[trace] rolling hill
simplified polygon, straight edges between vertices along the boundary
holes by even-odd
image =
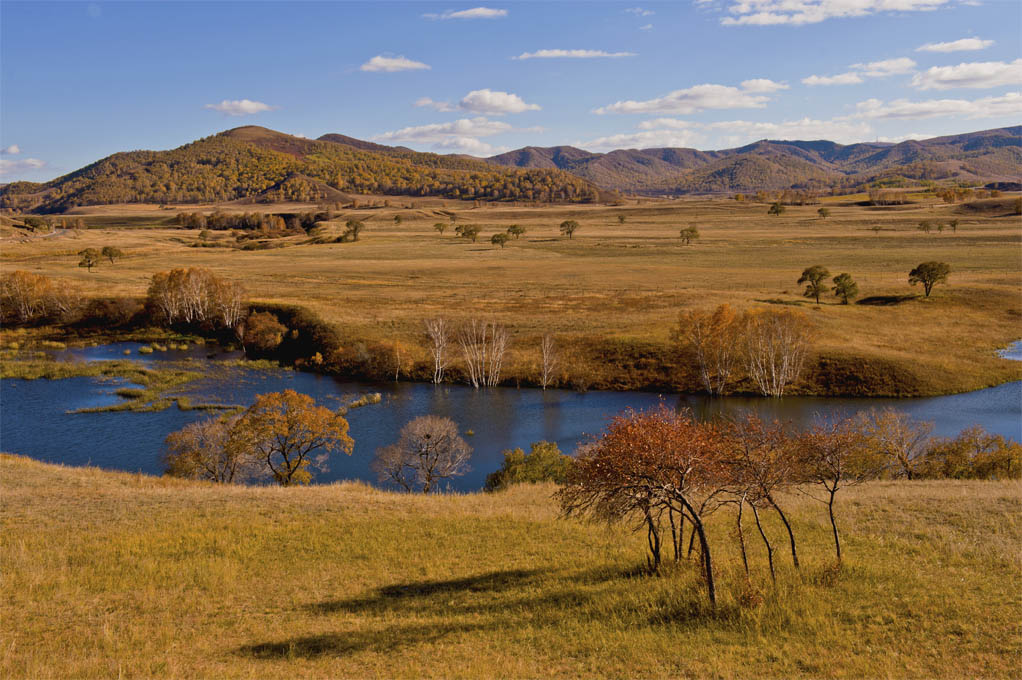
[[[122,203],[189,203],[234,201],[335,201],[345,194],[377,194],[411,196],[432,196],[493,201],[518,200],[585,202],[597,200],[600,192],[592,183],[559,169],[505,168],[471,157],[421,153],[398,147],[386,147],[338,135],[326,135],[325,139],[311,140],[249,125],[231,130],[167,151],[133,151],[114,154],[81,169],[45,183],[15,182],[0,188],[0,207],[56,213],[82,205]]]
[[[916,180],[956,179],[969,182],[1018,181],[1022,158],[1022,125],[971,133],[898,143],[863,143],[843,145],[828,141],[786,141],[762,140],[739,148],[717,151],[671,148],[617,150],[606,153],[593,153],[568,146],[524,148],[488,158],[489,163],[506,166],[565,170],[606,189],[652,194],[671,194],[773,190],[855,185],[897,175]]]
[[[46,183],[16,182],[0,187],[0,207],[56,213],[82,205],[121,203],[162,203],[315,201],[342,202],[354,194],[425,196],[492,201],[536,201],[589,202],[611,198],[606,192],[619,191],[650,195],[746,192],[764,190],[852,188],[876,181],[924,180],[978,182],[1018,182],[1022,160],[1022,125],[896,144],[866,143],[843,145],[828,141],[789,141],[763,140],[738,148],[716,151],[676,148],[634,149],[595,153],[568,146],[527,147],[484,159],[458,154],[444,155],[373,143],[338,134],[327,134],[313,140],[254,126],[235,128],[168,151],[135,151],[118,153]]]

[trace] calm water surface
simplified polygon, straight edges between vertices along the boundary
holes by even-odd
[[[471,472],[451,483],[452,490],[479,490],[487,474],[500,466],[502,450],[544,440],[556,442],[563,452],[571,452],[583,436],[600,432],[608,418],[628,408],[644,409],[662,402],[672,407],[689,408],[700,419],[752,409],[765,418],[807,423],[819,416],[850,415],[867,408],[892,406],[916,418],[934,421],[936,434],[950,437],[969,425],[979,424],[990,431],[1022,442],[1022,381],[970,393],[925,399],[767,398],[710,398],[702,396],[612,392],[575,393],[570,391],[503,388],[476,390],[466,386],[359,382],[297,372],[215,367],[209,376],[174,394],[188,395],[195,403],[207,401],[248,405],[257,394],[290,388],[308,394],[327,406],[336,406],[345,398],[368,392],[381,392],[384,402],[353,410],[348,416],[355,445],[353,456],[332,455],[328,472],[316,476],[319,482],[353,479],[375,481],[368,467],[375,448],[394,442],[402,425],[414,417],[430,414],[448,416],[457,421],[474,449]],[[60,380],[0,380],[0,450],[52,462],[161,474],[161,447],[167,434],[210,414],[173,408],[154,413],[123,412],[74,414],[69,411],[119,402],[113,391],[126,383],[84,377]],[[201,346],[182,351],[137,355],[138,343],[117,344],[57,352],[60,358],[90,360],[124,358],[123,349],[132,349],[130,358],[151,365],[170,360],[189,360],[201,367],[210,353],[219,358],[232,357]]]

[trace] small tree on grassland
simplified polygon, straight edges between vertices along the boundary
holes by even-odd
[[[934,286],[939,283],[946,283],[950,272],[950,267],[948,263],[933,261],[929,261],[920,264],[917,267],[910,271],[908,280],[911,286],[917,283],[922,283],[924,287],[925,297],[929,297]]]
[[[835,296],[842,299],[842,304],[848,305],[851,299],[854,299],[858,294],[858,286],[849,274],[842,273],[833,278],[834,285],[832,289]]]
[[[507,243],[510,239],[507,233],[496,233],[491,236],[491,244],[498,245],[503,249]]]
[[[460,237],[468,239],[474,243],[476,242],[481,229],[478,225],[460,225],[456,228],[456,232]]]
[[[698,228],[694,226],[688,226],[688,227],[681,229],[679,235],[682,241],[686,245],[688,245],[699,238],[700,234]]]
[[[433,225],[433,227],[442,237],[447,228],[447,223],[438,222]]]
[[[815,298],[817,305],[820,301],[820,296],[825,290],[824,280],[830,276],[830,272],[824,267],[820,265],[815,265],[804,270],[797,282],[799,284],[806,284],[806,288],[804,292],[805,297]]]
[[[825,219],[831,215],[830,210],[825,207],[820,207],[817,212],[821,219]]]
[[[422,416],[411,421],[403,427],[395,444],[377,449],[371,466],[380,481],[394,484],[409,492],[418,491],[425,493],[438,490],[437,485],[443,480],[462,475],[467,471],[472,449],[459,435],[457,424],[449,418],[434,416]]]
[[[355,241],[359,240],[360,233],[364,230],[365,226],[363,222],[359,220],[352,220],[354,219],[346,221],[346,229],[342,237],[348,240]]]
[[[768,215],[778,216],[782,215],[786,210],[785,206],[778,201],[773,203],[768,210]]]
[[[253,404],[242,415],[236,426],[248,432],[252,442],[253,455],[279,485],[286,486],[297,484],[309,484],[314,470],[325,470],[327,457],[331,451],[339,451],[351,455],[354,443],[348,434],[349,424],[342,414],[315,404],[313,397],[290,390],[281,392],[259,395]]]
[[[99,264],[101,256],[101,252],[94,248],[87,248],[78,253],[81,259],[78,265],[80,267],[86,267],[90,273],[93,267]]]
[[[567,235],[570,240],[575,232],[580,226],[578,222],[574,220],[566,220],[561,223],[559,227],[561,235],[566,237]]]
[[[528,454],[520,448],[503,451],[503,461],[501,469],[486,476],[485,491],[494,491],[504,489],[514,484],[526,483],[553,482],[560,484],[564,482],[573,460],[570,456],[562,454],[555,443],[543,441],[532,443]]]
[[[119,248],[112,246],[104,246],[101,252],[101,255],[109,260],[111,264],[114,264],[115,259],[121,258],[125,255]]]
[[[512,236],[517,240],[521,236],[525,234],[527,230],[519,225],[515,224],[517,225],[512,225],[507,228],[506,233]]]

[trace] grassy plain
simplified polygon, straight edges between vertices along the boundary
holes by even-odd
[[[879,482],[852,489],[839,502],[847,554],[845,568],[835,572],[824,506],[802,496],[785,499],[802,542],[803,576],[796,576],[782,550],[778,585],[770,585],[760,544],[753,542],[753,586],[745,587],[726,516],[711,519],[722,593],[718,611],[709,610],[694,565],[686,563],[660,578],[643,575],[644,538],[616,528],[559,519],[549,485],[515,487],[503,493],[422,497],[389,493],[352,483],[304,488],[228,487],[84,468],[54,466],[3,454],[0,458],[0,566],[4,575],[0,608],[0,675],[7,678],[192,677],[226,678],[397,677],[852,677],[1001,678],[1016,675],[1022,646],[1018,627],[1022,606],[1017,584],[1022,524],[1018,482]],[[781,526],[772,522],[767,528],[780,544]]]
[[[997,358],[994,351],[1019,338],[1022,319],[1022,222],[1008,210],[975,211],[936,203],[932,197],[908,206],[870,208],[848,197],[824,200],[832,216],[819,219],[816,206],[791,207],[779,218],[766,215],[766,205],[725,200],[630,201],[624,206],[519,207],[391,198],[391,207],[341,211],[326,232],[339,233],[345,219],[362,219],[367,226],[359,242],[303,246],[304,236],[281,240],[288,247],[256,251],[192,247],[198,232],[169,227],[176,212],[143,206],[107,206],[76,209],[90,229],[46,238],[6,239],[0,261],[5,272],[17,268],[73,280],[88,293],[142,295],[153,272],[184,266],[204,266],[245,284],[255,300],[304,305],[340,327],[351,344],[400,338],[424,361],[422,320],[441,313],[456,320],[476,316],[504,321],[514,332],[508,376],[534,373],[540,335],[554,332],[573,365],[594,365],[592,386],[633,388],[656,384],[656,373],[670,373],[669,333],[680,311],[728,302],[741,309],[761,305],[797,305],[809,315],[817,330],[817,361],[801,391],[818,393],[851,376],[862,381],[859,393],[914,395],[971,390],[1022,377],[1022,365]],[[885,304],[843,306],[833,296],[818,305],[802,296],[796,281],[804,268],[817,264],[854,276],[863,298],[890,296]],[[924,300],[920,287],[907,285],[908,271],[927,259],[946,261],[953,267],[949,283]],[[128,255],[113,265],[104,263],[90,273],[77,267],[79,249],[115,244]],[[443,237],[433,229],[434,222],[449,222],[446,212],[456,212],[458,223],[483,226],[477,243],[454,237],[452,223]],[[512,224],[524,226],[528,233],[502,248],[489,244],[490,236]],[[916,228],[922,220],[945,224],[959,219],[958,231],[924,233]],[[316,206],[226,206],[230,210],[298,211]],[[692,224],[703,234],[693,246],[682,245],[677,231]],[[570,241],[558,235],[559,222],[575,218],[582,226]]]

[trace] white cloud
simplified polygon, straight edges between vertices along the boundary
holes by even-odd
[[[459,102],[459,108],[469,112],[494,115],[540,110],[540,106],[526,103],[516,94],[486,89],[471,91]]]
[[[871,99],[858,103],[853,118],[868,119],[922,119],[938,117],[963,116],[969,118],[989,118],[1018,115],[1022,115],[1022,93],[1017,92],[995,97],[988,97],[976,100],[950,99],[915,101],[904,99],[895,100],[887,103],[877,99]]]
[[[639,16],[650,16],[655,14],[655,11],[637,7],[629,8],[624,10],[626,13],[630,13]]]
[[[515,94],[487,89],[471,91],[456,105],[445,101],[437,101],[425,96],[415,101],[415,107],[431,108],[438,111],[445,112],[464,111],[474,113],[492,115],[500,115],[530,111],[540,110],[541,106],[526,103],[522,98]]]
[[[408,127],[374,136],[373,141],[386,142],[400,142],[421,145],[427,145],[438,151],[451,151],[481,155],[498,153],[506,149],[483,142],[480,139],[510,132],[524,132],[535,133],[542,132],[543,128],[532,128],[516,129],[506,122],[492,120],[482,116],[441,123]]]
[[[722,146],[739,146],[762,139],[783,140],[829,140],[841,143],[855,143],[871,137],[874,131],[867,122],[838,119],[830,120],[815,120],[807,117],[803,119],[776,123],[739,120],[700,123],[670,118],[661,118],[640,122],[637,127],[639,131],[602,137],[578,144],[583,148],[594,150],[609,150],[627,148],[691,147],[714,135]]]
[[[431,108],[438,111],[445,112],[450,112],[457,111],[457,107],[448,102],[442,101],[435,101],[428,97],[423,97],[415,101],[414,106],[418,107]]]
[[[906,141],[918,141],[932,138],[934,135],[930,135],[918,133],[908,133],[908,134],[890,137],[891,136],[880,136],[876,138],[876,141],[890,143],[898,143]]]
[[[423,15],[424,18],[437,20],[460,19],[489,19],[502,18],[508,16],[508,11],[505,9],[498,9],[483,7],[475,8],[457,11],[453,11],[449,10],[439,14],[432,13]]]
[[[46,168],[48,164],[43,160],[35,158],[25,158],[16,160],[0,159],[0,176],[6,176],[29,172]]]
[[[228,100],[224,99],[218,104],[206,104],[204,108],[221,112],[226,115],[237,116],[252,115],[272,110],[276,108],[261,102],[246,99],[236,100]]]
[[[864,82],[864,78],[877,78],[900,74],[910,73],[916,67],[916,62],[908,58],[894,58],[874,62],[859,64],[854,64],[849,67],[852,71],[832,76],[824,76],[812,75],[802,79],[802,83],[808,86],[822,86],[858,84]]]
[[[725,25],[801,25],[818,23],[833,18],[859,17],[884,12],[905,12],[934,10],[949,4],[951,0],[734,0],[726,9],[731,16],[722,18],[721,23]]]
[[[608,52],[601,50],[571,49],[544,49],[529,53],[524,53],[512,59],[519,60],[542,58],[617,58],[637,56],[636,53],[628,52]]]
[[[424,63],[408,59],[403,56],[389,57],[379,55],[374,57],[360,66],[360,71],[371,72],[396,72],[414,70],[428,70],[432,67]]]
[[[859,70],[862,75],[868,77],[885,77],[893,75],[909,73],[915,68],[916,62],[909,58],[896,58],[885,60],[872,62],[864,64],[853,64],[850,68]]]
[[[918,47],[915,51],[920,52],[930,52],[947,53],[961,51],[973,51],[986,49],[994,44],[994,40],[987,40],[975,38],[965,38],[950,42],[930,43]]]
[[[22,153],[21,152],[20,148],[16,143],[11,145],[0,149],[0,153],[14,155]]]
[[[956,66],[933,67],[913,77],[912,86],[923,90],[932,89],[943,90],[959,88],[987,88],[1022,85],[1022,58],[1011,62],[982,62],[962,63]]]
[[[611,105],[595,109],[596,114],[617,113],[655,114],[660,113],[687,115],[711,109],[763,108],[770,99],[768,93],[788,88],[786,85],[765,79],[755,79],[742,82],[742,88],[713,84],[703,84],[680,90],[673,91],[662,97],[643,101],[619,101]]]
[[[588,141],[575,143],[578,147],[592,151],[610,151],[620,149],[639,149],[673,147],[692,147],[704,138],[693,131],[660,129],[654,130],[626,133],[601,137]]]
[[[863,78],[859,74],[852,72],[840,74],[833,76],[821,76],[813,75],[802,79],[802,83],[809,86],[822,86],[839,85],[858,84],[864,82]]]
[[[653,26],[654,25],[650,23],[639,27],[639,30],[647,31],[652,30]]]

